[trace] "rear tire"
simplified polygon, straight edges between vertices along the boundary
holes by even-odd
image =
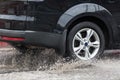
[[[92,22],[82,22],[74,26],[72,30],[70,32],[67,39],[67,52],[70,56],[71,57],[75,59],[85,60],[89,60],[99,58],[100,54],[102,54],[104,50],[105,44],[105,40],[104,35],[102,31],[98,25]]]

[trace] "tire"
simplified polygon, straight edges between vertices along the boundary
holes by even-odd
[[[86,60],[96,59],[100,57],[99,56],[103,53],[105,46],[105,40],[104,35],[102,31],[98,25],[92,22],[89,22],[85,21],[87,22],[82,22],[74,26],[72,30],[69,32],[67,40],[67,52],[69,56],[75,59]]]

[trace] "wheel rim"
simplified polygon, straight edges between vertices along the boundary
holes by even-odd
[[[86,28],[79,30],[75,35],[73,41],[72,46],[74,53],[79,59],[84,60],[88,60],[93,58],[98,54],[100,47],[100,39],[96,31],[90,28]]]

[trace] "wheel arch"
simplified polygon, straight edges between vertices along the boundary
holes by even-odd
[[[92,22],[98,25],[104,34],[105,38],[105,41],[108,41],[106,43],[106,47],[109,47],[108,43],[109,45],[110,41],[108,40],[112,39],[111,32],[106,23],[100,19],[96,17],[92,16],[84,16],[86,17],[82,17],[77,19],[70,24],[69,25],[67,29],[67,35],[68,35],[72,28],[76,25],[81,22],[83,22],[87,21]]]

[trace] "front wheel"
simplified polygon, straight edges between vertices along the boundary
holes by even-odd
[[[67,48],[68,52],[68,53],[71,57],[76,58],[83,60],[89,60],[94,58],[98,58],[100,55],[101,54],[103,53],[105,45],[105,41],[103,32],[102,31],[98,25],[92,22],[82,22],[80,23],[73,27],[73,28],[70,32],[68,36]]]

